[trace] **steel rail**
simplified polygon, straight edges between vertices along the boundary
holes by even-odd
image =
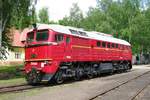
[[[93,100],[99,97],[100,96],[101,96],[105,94],[118,88],[130,82],[143,76],[144,75],[148,74],[149,72],[150,74],[150,71],[148,71],[144,73],[133,78],[120,84],[120,85],[114,87],[99,94],[98,94],[95,96],[89,99],[89,100]],[[132,98],[131,100],[133,100]]]
[[[17,92],[31,89],[43,87],[44,85],[33,86],[25,84],[21,84],[23,85],[18,85],[14,86],[16,85],[12,86],[0,87],[0,94],[8,93],[13,92]]]
[[[149,84],[145,86],[137,92],[135,96],[133,96],[131,100],[136,100],[136,99],[140,94],[141,93],[149,86],[150,86],[150,82]]]

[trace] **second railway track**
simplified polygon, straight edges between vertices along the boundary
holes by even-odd
[[[135,96],[132,96],[134,97],[130,100],[137,100],[138,96],[149,86],[150,86],[150,82],[149,84],[145,86],[137,92]]]
[[[99,97],[105,94],[118,88],[130,82],[143,76],[144,75],[149,74],[150,72],[150,71],[148,71],[144,73],[133,78],[129,80],[124,82],[119,85],[116,86],[103,92],[99,94],[98,94],[95,96],[89,99],[90,100],[94,100]],[[145,87],[136,94],[131,100],[134,100],[136,96],[140,94],[142,90],[143,92],[144,89],[148,86]]]

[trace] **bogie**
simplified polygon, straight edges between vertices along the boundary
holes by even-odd
[[[65,79],[69,77],[73,77],[76,80],[80,80],[83,76],[87,76],[90,79],[97,76],[100,76],[101,73],[106,73],[113,74],[115,72],[121,73],[122,72],[127,72],[125,71],[129,70],[129,64],[127,63],[119,63],[115,64],[112,62],[100,62],[102,63],[98,62],[97,63],[93,62],[78,62],[74,63],[74,62],[68,65],[65,65],[65,66],[60,64],[60,68],[58,72],[56,73],[54,77],[55,81],[55,82],[59,84],[64,82]]]
[[[40,83],[42,79],[42,73],[36,70],[37,69],[33,69],[27,74],[26,75],[26,79],[28,83],[28,84],[32,85],[36,85]]]
[[[63,72],[64,71],[60,70],[57,72],[56,73],[54,77],[55,82],[58,84],[60,84],[64,82],[64,79]]]

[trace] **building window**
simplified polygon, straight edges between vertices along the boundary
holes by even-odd
[[[15,59],[21,59],[21,53],[17,52],[15,52]]]

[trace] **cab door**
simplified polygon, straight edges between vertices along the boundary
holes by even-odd
[[[64,53],[65,53],[64,59],[67,61],[68,61],[72,59],[72,55],[71,50],[72,50],[71,45],[71,36],[66,35],[65,38],[65,49]]]
[[[54,40],[57,44],[52,46],[51,49],[52,47],[52,57],[56,60],[62,60],[64,56],[64,49],[65,45],[64,34],[60,33],[56,33],[54,37],[55,39]]]

